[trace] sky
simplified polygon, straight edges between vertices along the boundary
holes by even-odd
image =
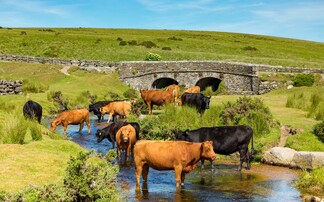
[[[211,31],[230,32],[256,34],[322,42],[324,42],[324,0],[91,0],[0,0],[0,26],[13,28],[18,27],[37,27],[66,28],[64,27],[111,28],[158,29],[177,30],[192,30]]]

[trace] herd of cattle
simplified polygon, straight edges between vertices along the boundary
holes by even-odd
[[[240,162],[238,170],[242,169],[243,160],[246,160],[247,164],[246,169],[250,169],[250,159],[253,155],[253,132],[251,127],[247,126],[230,126],[208,127],[199,128],[195,130],[189,130],[183,131],[179,130],[174,132],[176,141],[164,141],[140,140],[140,125],[135,122],[114,121],[115,116],[127,117],[129,115],[133,101],[123,100],[118,101],[101,101],[89,106],[89,109],[77,109],[64,111],[50,123],[50,128],[53,133],[58,125],[64,126],[64,133],[65,135],[68,125],[80,125],[79,133],[81,132],[85,122],[88,128],[88,133],[90,136],[90,129],[89,112],[93,112],[98,118],[98,122],[102,121],[105,114],[109,114],[108,120],[109,126],[96,130],[97,143],[106,138],[111,142],[114,149],[116,141],[118,161],[121,157],[121,151],[125,151],[125,161],[129,160],[131,151],[133,151],[134,160],[136,169],[136,181],[138,186],[140,183],[140,175],[142,175],[144,183],[147,180],[149,167],[159,170],[175,170],[176,186],[184,185],[185,174],[191,172],[200,160],[203,169],[204,164],[204,160],[209,160],[214,169],[213,161],[217,158],[215,153],[227,155],[237,152],[240,154]],[[169,103],[175,103],[178,105],[187,105],[195,107],[200,113],[209,108],[210,97],[205,96],[201,93],[198,86],[189,89],[182,94],[179,101],[179,87],[174,84],[169,86],[166,90],[140,90],[141,95],[151,115],[153,105],[161,105]],[[23,107],[23,113],[26,118],[35,118],[40,124],[42,113],[42,109],[41,105],[29,99]],[[249,153],[248,146],[251,138],[252,140],[252,146],[251,153]],[[113,120],[112,124],[109,120]]]

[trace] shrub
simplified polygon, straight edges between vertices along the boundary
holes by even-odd
[[[43,53],[44,55],[44,56],[48,57],[52,57],[54,58],[59,56],[59,48],[55,46],[51,46]]]
[[[26,133],[27,127],[28,129],[28,124],[22,114],[23,113],[18,113],[17,109],[16,111],[10,113],[6,116],[7,118],[5,122],[0,127],[0,143],[7,144],[23,144],[25,140]]]
[[[157,46],[154,42],[150,41],[145,41],[141,43],[138,45],[145,46],[146,48],[150,48],[157,47]]]
[[[169,40],[182,41],[182,38],[178,38],[174,36],[170,37],[167,39]]]
[[[120,37],[119,37],[115,40],[119,41],[123,41],[124,40]]]
[[[137,45],[137,41],[135,40],[130,40],[132,41],[128,41],[128,44],[131,46],[136,46]]]
[[[106,96],[107,97],[113,100],[121,100],[122,99],[120,95],[116,93],[112,92],[108,92]]]
[[[47,99],[52,102],[54,103],[54,104],[58,109],[58,111],[61,111],[68,110],[69,106],[68,108],[70,102],[69,99],[65,98],[61,92],[62,91],[54,91],[56,92],[50,91],[47,95]]]
[[[162,51],[163,50],[171,51],[171,48],[169,47],[162,47]]]
[[[132,88],[129,89],[123,93],[123,95],[126,99],[130,99],[131,100],[135,98],[137,98],[137,91],[134,89],[130,89]]]
[[[247,47],[243,47],[242,50],[247,51],[257,51],[257,48],[250,46],[245,46]]]
[[[221,113],[220,112],[221,119],[221,123],[225,125],[239,125],[243,124],[251,126],[253,128],[254,134],[259,135],[269,133],[271,127],[275,126],[276,122],[273,120],[272,115],[268,107],[263,103],[261,99],[244,96],[239,98],[236,102],[230,102],[226,103]]]
[[[141,114],[148,114],[148,109],[143,99],[141,98],[142,99],[138,99],[136,102],[132,103],[131,112],[133,114],[137,116],[137,117]]]
[[[312,86],[314,84],[315,78],[313,74],[305,74],[301,73],[303,74],[297,74],[293,81],[294,82],[294,86],[298,87],[303,86]]]
[[[318,137],[319,140],[324,143],[324,121],[321,121],[321,122],[315,125],[314,124],[313,130],[313,134]]]
[[[120,41],[119,45],[122,46],[126,46],[127,44],[127,42],[125,41]]]
[[[23,35],[27,35],[27,32],[25,31],[21,31],[21,33],[19,34]]]
[[[161,56],[157,54],[153,53],[148,53],[145,58],[145,61],[160,61],[161,60]]]
[[[102,40],[101,39],[97,39],[95,42],[95,44],[97,44],[101,42]]]

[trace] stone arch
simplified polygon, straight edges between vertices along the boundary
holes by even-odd
[[[197,81],[196,85],[200,87],[202,91],[206,89],[206,87],[211,86],[213,91],[216,91],[218,89],[219,85],[220,84],[222,80],[218,78],[212,77],[206,77],[204,78],[203,78]]]
[[[160,78],[156,80],[152,83],[152,88],[159,89],[161,89],[173,84],[179,85],[177,84],[179,83],[175,80],[171,78],[163,77],[165,78]]]

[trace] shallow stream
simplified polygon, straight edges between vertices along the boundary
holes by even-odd
[[[150,168],[147,184],[141,184],[141,189],[136,189],[135,170],[133,161],[125,163],[123,162],[118,163],[120,171],[117,177],[117,187],[122,192],[121,200],[124,201],[283,201],[287,202],[292,201],[302,201],[301,194],[298,189],[293,186],[293,182],[297,179],[298,175],[297,171],[287,168],[272,166],[261,164],[252,164],[252,170],[239,172],[236,170],[238,166],[238,161],[234,160],[215,160],[215,172],[210,171],[210,165],[206,164],[205,169],[201,170],[199,165],[190,173],[186,175],[185,186],[176,190],[175,183],[175,176],[173,171],[157,171]],[[87,126],[83,127],[82,134],[78,134],[79,126],[69,125],[67,130],[68,138],[87,149],[92,149],[105,155],[108,149],[112,149],[112,144],[105,138],[101,143],[97,143],[95,135],[96,130],[105,126],[105,123],[97,124],[97,117],[91,115],[91,135],[87,135]],[[63,134],[63,127],[59,126],[56,131]]]

